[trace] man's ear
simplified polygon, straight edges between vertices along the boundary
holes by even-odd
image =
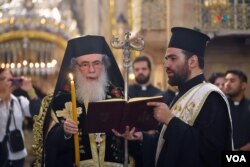
[[[197,55],[195,55],[191,56],[188,60],[188,63],[190,68],[194,68],[198,66],[198,59]]]
[[[242,90],[246,90],[247,86],[247,83],[246,82],[242,82],[241,84],[241,88]]]

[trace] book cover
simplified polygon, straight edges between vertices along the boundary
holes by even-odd
[[[89,103],[88,108],[87,116],[85,122],[85,129],[86,133],[94,133],[107,132],[111,132],[111,129],[115,129],[120,132],[124,132],[126,126],[135,127],[137,131],[144,131],[154,129],[157,127],[158,123],[153,116],[153,107],[147,106],[147,102],[163,102],[163,96],[155,96],[153,97],[130,98],[128,102],[123,99],[112,99]]]

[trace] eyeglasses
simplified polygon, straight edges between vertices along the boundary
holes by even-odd
[[[96,69],[101,67],[103,64],[103,62],[101,61],[95,61],[91,63],[87,62],[76,63],[79,67],[81,69],[89,69],[90,67],[91,66]]]

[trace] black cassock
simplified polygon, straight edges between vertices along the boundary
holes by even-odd
[[[161,91],[161,90],[157,88],[150,84],[150,85],[144,87],[144,90],[143,87],[139,85],[133,84],[134,85],[129,85],[128,91],[128,95],[130,98],[139,97],[147,97],[154,96],[160,93]]]
[[[226,103],[219,93],[213,91],[208,97],[195,121],[193,126],[188,125],[175,116],[169,123],[163,137],[165,142],[159,156],[157,167],[221,167],[221,156],[222,150],[232,150],[231,141],[231,127],[228,110]],[[143,146],[143,161],[144,167],[151,167],[155,166],[155,152],[159,135],[149,136],[145,134],[142,146]],[[173,104],[185,93],[191,88],[196,85],[203,82],[205,79],[203,75],[199,75],[179,87],[180,92],[174,100],[172,104]]]
[[[83,104],[77,102],[77,108],[82,108],[82,113],[78,117],[79,123],[78,127],[79,129],[80,161],[88,160],[88,164],[91,164],[93,166],[98,166],[99,162],[103,167],[103,163],[112,163],[108,166],[123,164],[124,160],[124,138],[119,138],[110,133],[101,134],[101,142],[99,142],[103,145],[99,147],[99,152],[97,151],[97,147],[94,145],[98,145],[96,139],[96,134],[92,134],[92,139],[88,134],[84,133],[84,123],[86,116],[85,108]],[[73,137],[69,139],[65,139],[63,128],[63,123],[56,123],[50,130],[47,136],[44,144],[45,146],[45,167],[73,167],[74,161],[75,161],[74,156],[74,146]],[[58,117],[58,113],[62,112],[72,107],[67,107],[67,102],[71,102],[71,98],[70,93],[59,93],[55,98],[52,109],[57,117],[59,122],[66,118]],[[108,94],[109,98],[111,98],[113,94]],[[96,159],[97,155],[100,158],[97,162]],[[92,145],[96,147],[95,149],[91,149]],[[104,157],[103,161],[100,157]]]
[[[250,142],[250,102],[247,98],[243,98],[239,103],[236,103],[230,99],[229,100],[231,115],[232,115],[233,129],[234,145],[236,149],[238,149],[243,146]]]

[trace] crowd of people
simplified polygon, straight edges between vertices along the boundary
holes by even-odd
[[[216,72],[211,75],[208,81],[217,86],[221,89],[227,97],[228,103],[229,101],[231,115],[232,119],[233,131],[234,146],[236,150],[250,151],[250,121],[249,123],[250,115],[250,101],[245,95],[248,80],[246,75],[243,71],[234,69],[230,69],[224,73],[222,72]]]
[[[126,156],[125,140],[128,140],[128,167],[182,167],[186,166],[199,167],[220,167],[222,163],[222,151],[250,151],[250,101],[245,95],[247,84],[247,76],[243,71],[231,69],[224,73],[220,72],[213,73],[207,80],[204,74],[204,68],[205,64],[204,57],[207,44],[210,40],[208,36],[198,31],[182,27],[175,27],[171,29],[172,35],[169,42],[164,59],[164,67],[168,78],[169,90],[162,91],[151,83],[152,63],[149,57],[142,55],[137,57],[132,63],[135,76],[135,83],[129,85],[128,94],[129,98],[163,95],[163,102],[148,102],[148,106],[153,108],[153,117],[158,121],[159,125],[157,129],[152,129],[154,133],[135,131],[136,127],[126,127],[124,132],[119,132],[115,129],[105,132],[87,134],[83,129],[88,112],[88,103],[106,99],[115,99],[124,98],[124,81],[114,57],[104,37],[100,36],[90,35],[75,38],[68,41],[55,89],[46,109],[46,114],[43,121],[42,138],[42,153],[41,166],[50,167],[60,166],[71,167],[75,166],[75,146],[74,135],[79,134],[79,146],[80,166],[102,167],[123,166]],[[7,167],[23,167],[25,158],[27,154],[25,147],[17,151],[11,150],[10,132],[17,129],[21,132],[23,140],[23,119],[39,113],[40,108],[44,106],[36,92],[29,77],[13,77],[9,69],[0,68],[0,166]],[[78,117],[76,123],[72,118],[72,100],[68,74],[73,73],[76,90],[76,105]],[[14,91],[18,88],[26,92],[27,97],[14,95]],[[184,39],[192,39],[191,42]]]

